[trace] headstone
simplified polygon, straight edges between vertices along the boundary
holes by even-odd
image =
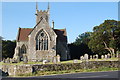
[[[3,60],[3,63],[5,63],[5,57]]]
[[[81,55],[80,60],[83,61],[84,59],[83,55],[82,57]]]
[[[6,63],[10,63],[10,58],[7,58],[6,61]]]
[[[108,58],[106,54],[105,57],[106,60]]]
[[[107,57],[110,58],[110,53],[109,54],[108,52]]]
[[[57,61],[59,64],[60,60],[60,55],[57,55]]]
[[[56,56],[54,56],[53,59],[53,63],[56,64],[57,63]]]
[[[74,63],[78,63],[78,59],[74,59],[73,62]]]
[[[101,59],[104,59],[104,55],[101,55]]]
[[[11,59],[10,57],[10,63],[14,62],[13,61],[12,57]]]
[[[96,57],[96,55],[93,55],[93,59],[97,58]]]
[[[27,55],[25,54],[23,54],[23,63],[27,63],[28,61]]]
[[[19,63],[20,61],[20,57],[18,55],[16,58],[16,62]]]
[[[90,59],[93,59],[92,55],[90,55]]]
[[[46,64],[47,62],[47,60],[43,60],[43,64]]]
[[[116,58],[118,58],[119,57],[119,53],[117,52],[116,54]]]
[[[88,61],[88,54],[85,54],[84,56],[84,60],[87,61]]]
[[[14,57],[12,60],[14,61],[11,63],[17,63],[17,61]]]
[[[96,54],[96,59],[98,59],[98,54]]]

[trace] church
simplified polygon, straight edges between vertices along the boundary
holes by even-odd
[[[54,21],[52,21],[52,26],[49,25],[50,11],[49,3],[48,2],[48,6],[47,10],[38,10],[38,5],[36,2],[36,14],[35,12],[36,18],[36,23],[34,28],[20,28],[18,29],[18,33],[16,41],[16,45],[14,57],[12,58],[17,59],[19,57],[21,61],[23,60],[23,56],[25,53],[26,57],[27,55],[28,61],[41,61],[45,60],[52,61],[53,57],[58,56],[56,55],[60,55],[60,60],[68,60],[70,57],[68,48],[67,43],[67,34],[66,29],[55,29],[54,26]]]

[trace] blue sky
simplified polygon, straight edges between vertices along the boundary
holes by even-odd
[[[66,28],[68,37],[68,41],[69,43],[74,42],[76,38],[78,35],[88,31],[92,31],[93,27],[98,25],[104,22],[104,20],[111,19],[118,20],[118,3],[116,2],[50,2],[50,26],[53,19],[55,23],[55,28],[61,29],[62,28]],[[35,26],[36,18],[34,14],[35,14],[35,7],[36,3],[34,2],[3,2],[2,5],[2,36],[7,40],[15,40],[17,35],[18,29],[19,27],[24,28],[32,28]],[[44,2],[38,2],[39,10],[46,10],[47,8],[48,3]]]

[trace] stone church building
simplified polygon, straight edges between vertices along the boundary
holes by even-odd
[[[13,58],[16,59],[19,57],[21,61],[23,59],[23,55],[24,53],[27,57],[29,62],[30,61],[40,61],[45,60],[52,61],[53,57],[59,54],[60,55],[60,59],[63,60],[67,60],[69,57],[69,53],[67,43],[67,34],[66,29],[54,29],[54,21],[52,21],[52,28],[49,24],[50,12],[49,3],[48,5],[48,9],[43,11],[41,9],[39,12],[37,2],[36,5],[36,24],[34,28],[19,28],[17,37],[16,44],[15,53]]]

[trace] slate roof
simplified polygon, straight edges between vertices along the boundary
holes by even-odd
[[[19,28],[18,34],[17,41],[28,41],[28,36],[33,29],[34,28]],[[67,36],[66,29],[53,29],[57,36],[58,36],[57,39],[63,42],[67,42]]]
[[[19,28],[18,34],[18,38],[17,41],[28,41],[28,36],[29,34],[32,30],[32,28]]]

